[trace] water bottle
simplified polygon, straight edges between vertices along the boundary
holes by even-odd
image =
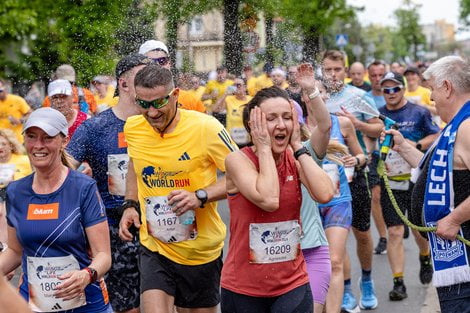
[[[195,214],[194,210],[188,210],[182,214],[178,216],[180,222],[184,225],[189,225],[193,224],[195,218]]]

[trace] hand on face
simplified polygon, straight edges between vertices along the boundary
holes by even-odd
[[[271,148],[271,139],[267,128],[266,115],[259,107],[256,107],[251,110],[250,115],[250,119],[249,124],[251,129],[250,133],[253,143],[257,149],[264,147]]]

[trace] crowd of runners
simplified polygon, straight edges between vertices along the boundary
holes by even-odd
[[[429,64],[390,64],[377,60],[365,65],[357,61],[349,66],[343,51],[325,50],[318,64],[264,65],[258,77],[251,66],[244,67],[242,76],[235,76],[221,66],[207,76],[185,73],[174,76],[167,46],[162,41],[148,40],[133,54],[123,57],[116,65],[114,76],[96,76],[87,88],[76,85],[75,69],[66,63],[55,70],[43,100],[35,88],[25,99],[10,93],[7,80],[0,80],[0,274],[0,305],[13,312],[174,312],[215,313],[219,304],[223,313],[262,312],[355,312],[380,308],[380,301],[400,301],[407,298],[405,257],[420,263],[419,278],[422,284],[433,283],[437,290],[442,312],[470,312],[470,250],[455,235],[470,238],[470,136],[470,80],[470,63],[458,56],[448,56]],[[355,236],[361,273],[359,294],[352,293],[351,262],[345,246],[350,229]],[[217,200],[227,199],[230,212],[228,255],[221,254],[227,230],[217,210]],[[373,254],[387,254],[392,277],[374,272]],[[423,234],[407,226],[396,210],[404,212],[415,225],[437,226],[437,233]],[[377,299],[373,279],[390,280],[389,299]],[[403,241],[412,234],[420,255],[405,255]],[[6,282],[22,266],[18,292],[13,291]],[[375,225],[381,239],[373,243],[370,225]],[[385,136],[394,138],[389,148],[382,146]],[[389,196],[390,189],[399,205],[396,209]],[[388,185],[381,176],[382,164],[386,171]]]

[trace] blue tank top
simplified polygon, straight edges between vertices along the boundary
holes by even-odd
[[[325,204],[319,204],[319,208],[333,206],[343,202],[351,201],[352,199],[348,181],[347,178],[344,167],[325,158],[322,164],[323,169],[328,173],[333,182],[337,184],[338,191],[331,201]],[[330,139],[335,140],[344,145],[345,143],[341,130],[339,120],[337,116],[331,115],[332,126],[330,132]],[[335,175],[335,178],[331,177]]]

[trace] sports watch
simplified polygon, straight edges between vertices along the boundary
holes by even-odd
[[[204,208],[204,206],[208,199],[208,195],[206,190],[202,189],[199,189],[195,191],[195,194],[198,200],[201,202],[200,207],[200,208]]]

